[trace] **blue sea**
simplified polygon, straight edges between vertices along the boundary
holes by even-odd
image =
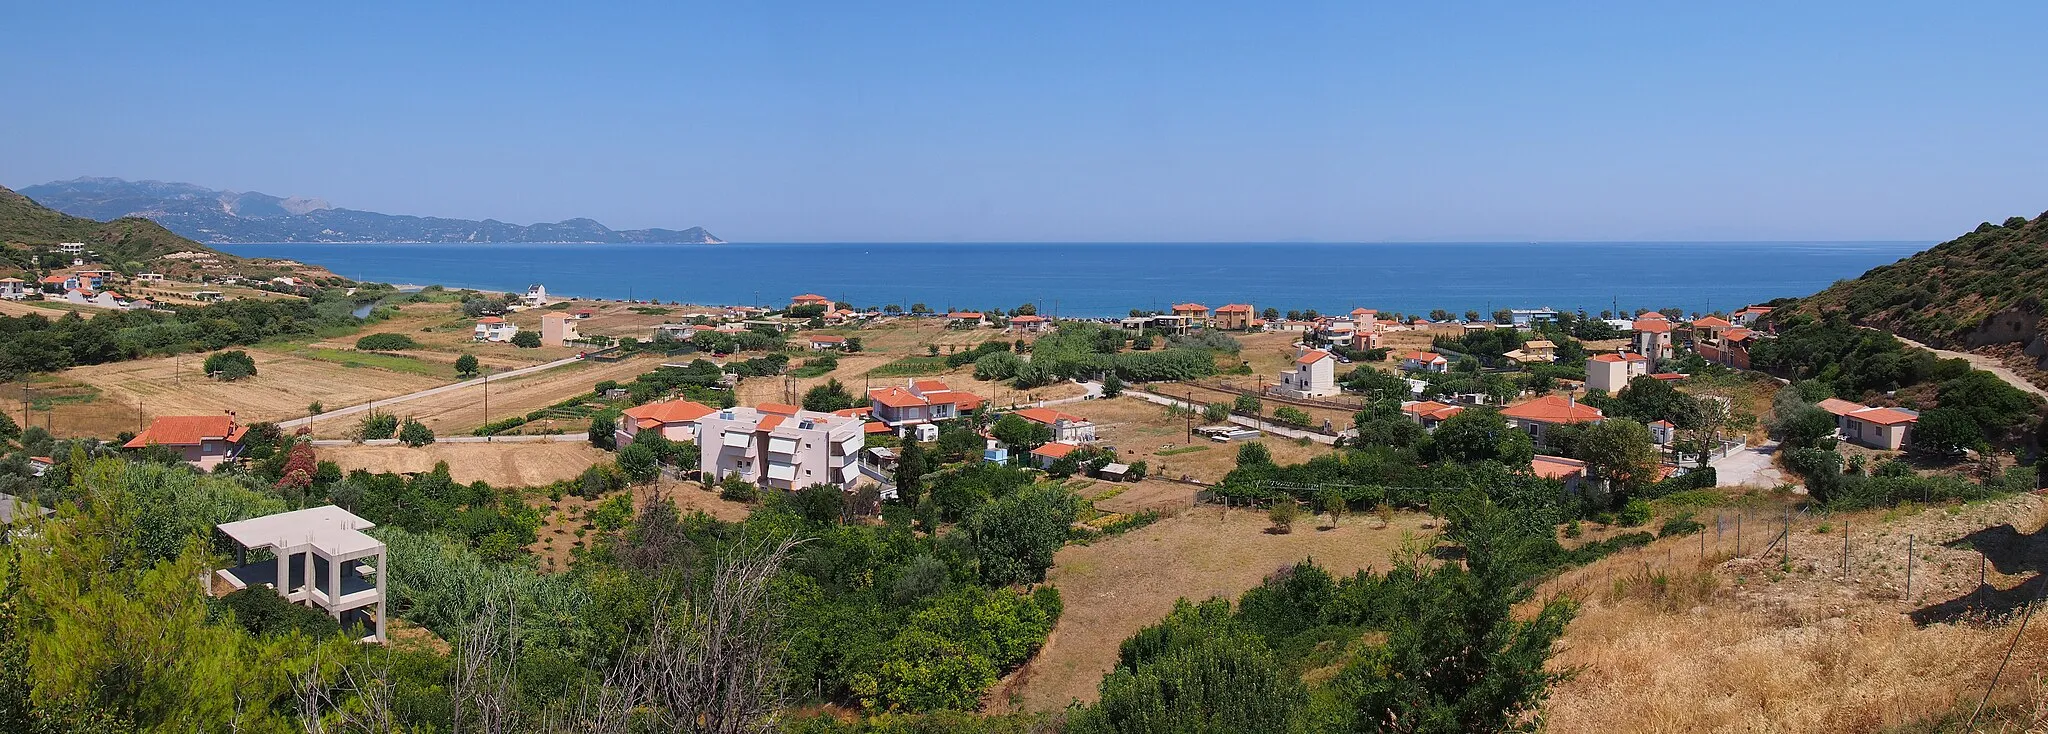
[[[1341,312],[1360,307],[1409,313],[1543,307],[1589,311],[1676,307],[1691,311],[1728,310],[1774,298],[1803,296],[1931,246],[1924,242],[1604,242],[1558,243],[930,244],[253,244],[216,246],[236,255],[290,259],[320,265],[357,280],[512,291],[540,282],[554,295],[710,304],[785,304],[796,293],[816,293],[859,306],[924,303],[938,310],[1007,308],[1028,302],[1062,316],[1122,316],[1132,308],[1161,309],[1185,301]]]

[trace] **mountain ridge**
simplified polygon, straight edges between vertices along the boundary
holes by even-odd
[[[634,243],[719,244],[723,242],[703,228],[614,230],[590,218],[571,218],[560,222],[519,225],[492,219],[477,220],[390,214],[335,207],[324,199],[211,189],[191,183],[85,177],[24,187],[18,192],[45,206],[70,215],[99,220],[141,216],[193,240],[216,244],[287,242],[338,243],[396,242],[401,243]]]

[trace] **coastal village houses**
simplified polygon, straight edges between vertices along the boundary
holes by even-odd
[[[1206,306],[1196,303],[1183,303],[1174,305],[1169,309],[1172,315],[1186,319],[1188,325],[1198,327],[1206,326],[1209,321],[1210,312]]]
[[[1252,328],[1254,309],[1250,304],[1228,304],[1215,309],[1210,324],[1215,328],[1226,330],[1246,331]]]
[[[698,422],[705,416],[715,412],[714,408],[686,400],[676,400],[639,405],[625,410],[615,429],[615,443],[619,446],[629,445],[641,430],[656,430],[665,438],[674,441],[696,441],[698,437]]]
[[[1050,321],[1047,317],[1040,316],[1033,314],[1026,314],[1013,317],[1009,319],[1009,325],[1018,332],[1038,333],[1046,329]]]
[[[791,308],[806,306],[821,306],[831,309],[833,302],[828,298],[819,294],[806,293],[792,297],[790,304]]]
[[[210,471],[221,464],[238,458],[243,450],[242,441],[248,429],[237,422],[233,414],[204,416],[166,416],[157,418],[141,433],[123,446],[129,449],[139,449],[151,446],[160,446],[177,451],[185,462],[197,468]]]
[[[1736,311],[1730,315],[1730,319],[1734,324],[1746,327],[1754,327],[1757,320],[1773,311],[1773,307],[1752,305]]]
[[[383,643],[386,639],[386,595],[390,557],[383,542],[362,532],[376,525],[334,505],[327,505],[221,524],[216,529],[235,543],[235,566],[215,572],[216,579],[237,590],[259,587],[273,589],[287,601],[319,609],[346,627],[370,631],[361,641]],[[251,551],[268,554],[272,557],[250,562]]]
[[[1015,411],[1015,415],[1023,419],[1046,426],[1052,431],[1052,441],[1076,444],[1093,443],[1096,439],[1096,425],[1083,417],[1065,413],[1046,408],[1028,408]]]
[[[1325,349],[1304,350],[1297,358],[1294,369],[1280,374],[1280,383],[1273,389],[1280,395],[1297,398],[1320,398],[1338,394],[1340,391],[1335,381],[1334,371],[1336,362],[1336,357]]]
[[[501,342],[509,342],[517,332],[517,327],[502,317],[494,316],[480,318],[476,323],[473,336],[474,341]]]
[[[1646,312],[1633,321],[1631,326],[1635,333],[1635,350],[1650,358],[1652,370],[1659,363],[1672,359],[1675,355],[1672,339],[1672,324],[1663,314],[1655,312]]]
[[[1586,387],[1590,390],[1598,390],[1611,395],[1620,391],[1633,378],[1647,374],[1649,370],[1649,359],[1641,354],[1627,353],[1611,353],[1591,356],[1586,360]]]
[[[1555,395],[1547,395],[1508,407],[1501,414],[1510,421],[1510,425],[1528,432],[1537,445],[1545,445],[1546,432],[1551,426],[1603,421],[1605,415],[1597,408],[1577,402],[1572,398]]]
[[[715,482],[732,475],[763,487],[795,491],[818,483],[849,489],[859,476],[857,461],[865,441],[865,432],[858,418],[794,409],[792,405],[725,408],[699,418],[700,468],[706,482]]]
[[[909,435],[916,426],[950,420],[980,407],[985,399],[971,393],[952,390],[944,381],[929,379],[912,379],[903,387],[894,386],[870,389],[868,393],[872,417],[887,426],[900,436]]]
[[[1918,413],[1901,408],[1883,407],[1872,407],[1841,399],[1829,398],[1820,402],[1818,406],[1836,417],[1839,431],[1844,440],[1869,448],[1897,451],[1910,447],[1910,432],[1918,417]]]

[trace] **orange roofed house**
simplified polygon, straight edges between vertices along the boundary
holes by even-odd
[[[212,416],[166,416],[155,419],[148,428],[127,443],[123,448],[138,449],[150,446],[161,446],[178,451],[187,463],[203,470],[211,470],[221,464],[238,458],[243,450],[242,441],[248,429],[237,422],[232,413]]]
[[[809,306],[823,306],[829,309],[834,304],[831,300],[824,296],[816,294],[807,293],[795,296],[791,300],[790,307]]]
[[[1672,324],[1663,314],[1655,312],[1646,312],[1632,322],[1632,327],[1635,333],[1635,351],[1647,355],[1651,360],[1653,369],[1656,362],[1672,359],[1674,355],[1672,337]]]
[[[903,387],[872,388],[868,392],[873,417],[900,435],[906,435],[914,426],[952,419],[978,408],[985,402],[980,396],[952,389],[942,381],[930,379],[912,379]]]
[[[1046,426],[1052,430],[1052,441],[1077,444],[1094,442],[1096,438],[1096,425],[1083,417],[1065,413],[1046,408],[1028,408],[1015,411],[1015,415],[1026,420]]]
[[[1502,414],[1514,426],[1528,432],[1533,440],[1540,445],[1545,443],[1545,433],[1550,426],[1604,421],[1604,414],[1598,408],[1578,403],[1572,399],[1555,395],[1547,395],[1503,409]]]
[[[1172,315],[1185,318],[1189,326],[1206,326],[1209,321],[1210,311],[1206,306],[1196,303],[1173,304],[1170,311]]]
[[[1252,325],[1254,310],[1250,304],[1228,304],[1215,309],[1210,324],[1215,328],[1227,330],[1249,330]]]
[[[716,411],[712,408],[689,400],[675,400],[646,404],[626,409],[617,424],[615,435],[616,444],[622,447],[631,443],[641,430],[655,430],[668,439],[674,441],[697,441],[698,420]]]
[[[864,447],[865,433],[859,418],[801,410],[790,410],[791,406],[764,405],[757,408],[740,407],[723,409],[706,415],[699,420],[700,469],[707,483],[735,475],[763,487],[792,491],[818,484],[833,485],[843,490],[851,488],[859,475],[857,456]]]
[[[1918,413],[1900,408],[1872,407],[1844,400],[1830,398],[1820,402],[1817,406],[1837,417],[1839,429],[1845,439],[1858,445],[1885,450],[1902,450],[1909,446],[1911,428],[1917,421]]]

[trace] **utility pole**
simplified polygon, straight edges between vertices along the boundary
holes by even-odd
[[[491,442],[493,437],[489,429],[490,422],[489,415],[489,408],[488,373],[484,373],[482,384],[483,390],[483,405],[485,434],[486,442]]]
[[[1186,392],[1187,424],[1187,432],[1186,443],[1192,445],[1192,427],[1194,412],[1191,388]]]

